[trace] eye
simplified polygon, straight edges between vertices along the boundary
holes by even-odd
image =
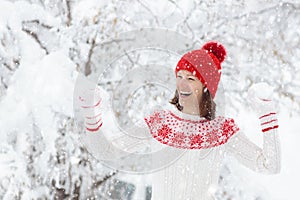
[[[195,78],[189,77],[188,80],[195,81]]]
[[[177,77],[181,79],[182,77],[182,75],[177,75]]]

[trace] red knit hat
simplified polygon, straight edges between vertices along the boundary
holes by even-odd
[[[217,42],[212,41],[205,44],[202,48],[198,50],[194,50],[187,53],[180,59],[175,70],[176,76],[177,78],[177,72],[181,70],[186,70],[194,74],[210,92],[214,99],[217,89],[221,74],[221,64],[224,60],[226,55],[226,51],[223,45]]]

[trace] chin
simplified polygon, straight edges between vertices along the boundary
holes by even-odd
[[[189,101],[185,99],[180,101],[179,100],[179,104],[182,106],[186,106],[191,105],[193,101]]]
[[[196,99],[198,98],[186,98],[182,99],[179,99],[179,104],[182,106],[189,106],[197,104],[199,104],[198,100]]]

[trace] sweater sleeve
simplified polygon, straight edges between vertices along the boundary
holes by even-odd
[[[269,115],[265,115],[260,118],[261,123],[261,127],[263,135],[263,147],[261,148],[248,139],[244,133],[240,131],[231,138],[226,145],[226,149],[228,153],[232,155],[241,163],[247,167],[257,172],[268,174],[274,174],[280,172],[281,154],[278,133],[277,127],[278,129],[277,121],[275,112]]]
[[[152,138],[147,125],[143,119],[129,127],[120,127],[120,126],[115,119],[115,114],[112,108],[109,93],[99,86],[93,87],[93,85],[79,93],[78,99],[80,106],[80,113],[85,133],[82,137],[82,140],[89,150],[96,153],[100,159],[106,160],[115,157],[123,157],[135,152],[145,153],[157,149],[161,148],[159,143]],[[153,110],[152,108],[149,112]]]

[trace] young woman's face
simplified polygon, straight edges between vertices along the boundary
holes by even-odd
[[[176,85],[179,96],[179,104],[183,106],[183,107],[188,106],[194,105],[199,103],[201,99],[204,87],[200,80],[190,72],[185,70],[181,70],[177,72]]]

